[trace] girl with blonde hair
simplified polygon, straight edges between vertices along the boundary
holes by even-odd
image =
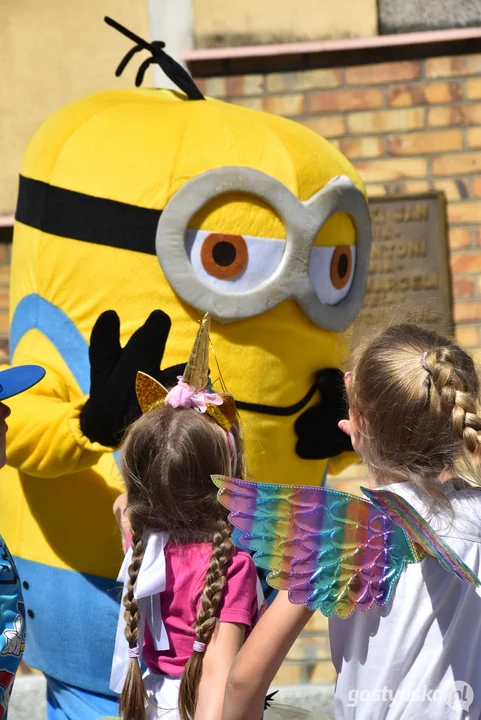
[[[350,419],[339,422],[367,467],[370,489],[363,490],[371,502],[336,491],[320,489],[314,501],[306,488],[291,488],[289,493],[271,487],[269,498],[262,497],[265,515],[268,501],[289,508],[291,519],[284,512],[283,539],[267,545],[267,525],[261,525],[258,509],[249,512],[261,490],[239,481],[218,480],[221,501],[233,510],[232,522],[249,528],[248,545],[258,550],[258,561],[274,570],[270,582],[290,592],[281,592],[259,622],[235,660],[227,684],[223,720],[251,720],[284,657],[316,607],[328,615],[332,659],[338,674],[334,700],[335,717],[339,720],[452,720],[481,717],[481,601],[478,576],[481,571],[481,503],[479,382],[473,360],[458,344],[434,332],[409,323],[391,327],[366,340],[352,355],[351,372],[345,374]]]

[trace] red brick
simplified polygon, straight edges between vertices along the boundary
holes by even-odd
[[[364,158],[378,157],[384,154],[384,143],[382,138],[378,137],[360,137],[356,138],[339,139],[338,143],[340,151],[349,159]]]
[[[457,179],[436,179],[434,184],[436,190],[444,192],[449,201],[463,200],[469,197],[470,194],[469,189],[469,179],[455,178]]]
[[[423,128],[425,123],[425,108],[407,108],[402,109],[372,112],[361,112],[352,114],[348,116],[348,128],[351,133],[358,134],[367,134],[400,131],[404,131]]]
[[[452,289],[454,298],[462,298],[473,297],[474,293],[474,280],[471,278],[452,278]]]
[[[284,116],[293,116],[303,114],[305,110],[305,106],[304,95],[300,94],[287,94],[285,95],[278,95],[264,96],[262,99],[263,110],[267,112]]]
[[[210,77],[208,78],[203,78],[196,80],[200,90],[204,95],[212,97],[226,97],[226,88],[225,77]]]
[[[473,201],[469,202],[452,202],[448,204],[448,219],[451,224],[474,224],[481,223],[481,201]]]
[[[316,117],[298,118],[297,121],[316,132],[322,136],[328,138],[346,135],[346,122],[344,116],[340,115],[321,115]]]
[[[194,78],[194,80],[201,93],[204,95],[207,95],[207,79],[205,78]]]
[[[442,107],[430,108],[428,111],[428,125],[438,127],[463,125],[474,125],[481,124],[481,104],[473,104],[469,105],[462,105],[451,107]]]
[[[465,153],[448,154],[433,158],[433,165],[432,167],[434,175],[444,175],[452,177],[458,175],[478,173],[481,169],[481,153],[477,152],[467,152]]]
[[[207,96],[221,98],[248,95],[259,95],[263,93],[264,89],[264,76],[259,74],[251,74],[247,75],[227,76],[220,77],[200,78],[196,82],[201,92]]]
[[[9,290],[7,289],[0,289],[0,312],[3,310],[8,311],[9,307]]]
[[[241,75],[237,76],[225,76],[225,92],[228,97],[247,95],[260,95],[263,91],[263,76],[261,75],[254,76],[248,75],[246,76]]]
[[[345,74],[346,83],[352,85],[367,85],[384,84],[418,79],[421,74],[421,65],[419,61],[405,61],[403,62],[390,62],[353,67],[346,69]]]
[[[441,83],[436,83],[405,85],[396,86],[389,88],[388,95],[389,104],[393,107],[428,105],[440,103],[449,103],[462,99],[462,88],[459,82],[443,82]]]
[[[477,325],[467,325],[465,326],[458,326],[455,330],[456,338],[456,342],[463,346],[467,348],[474,348],[479,346],[479,331]]]
[[[235,104],[240,105],[247,108],[257,110],[263,110],[263,99],[265,98],[259,97],[242,97],[235,99]]]
[[[463,273],[476,273],[481,272],[481,252],[463,252],[461,253],[455,253],[451,258],[451,271],[456,274]]]
[[[445,131],[436,131],[417,133],[410,133],[391,136],[388,143],[389,153],[396,155],[404,155],[429,154],[452,150],[460,150],[463,146],[463,132],[460,130],[447,130]]]
[[[8,288],[10,281],[10,265],[4,264],[6,265],[0,265],[0,286],[4,287],[7,286]]]
[[[454,303],[454,316],[455,322],[461,322],[481,320],[481,301],[461,301]]]
[[[384,181],[393,181],[408,178],[421,178],[426,176],[427,172],[427,163],[425,159],[419,158],[393,158],[368,161],[358,161],[355,164],[364,182],[371,183],[376,183]]]
[[[469,54],[456,56],[438,57],[427,59],[425,63],[425,71],[426,77],[434,77],[432,78],[459,76],[477,74],[481,72],[481,54]]]
[[[469,128],[466,135],[467,139],[467,143],[469,147],[477,148],[481,148],[481,127],[476,127],[474,128]]]
[[[430,183],[427,181],[408,181],[400,184],[400,190],[401,193],[409,194],[424,193],[431,189]]]
[[[472,231],[468,229],[456,228],[451,228],[449,231],[449,245],[452,250],[456,250],[466,248],[472,246]]]
[[[387,189],[386,185],[376,184],[367,184],[366,189],[369,198],[373,198],[386,195]]]
[[[313,667],[312,672],[309,677],[309,682],[315,684],[335,683],[337,676],[336,671],[330,659],[317,661]]]
[[[340,69],[317,69],[313,70],[295,72],[275,73],[267,75],[266,80],[266,88],[268,93],[291,92],[298,92],[302,90],[308,90],[320,88],[331,88],[340,87],[342,83],[342,74]]]
[[[328,618],[322,615],[323,614],[319,612],[313,614],[306,624],[304,629],[308,632],[328,632],[329,623]]]
[[[286,685],[296,685],[300,684],[302,677],[302,673],[301,664],[284,663],[281,666],[275,676],[273,681],[277,686]]]
[[[468,79],[467,84],[467,99],[477,99],[481,98],[481,81],[479,77],[477,77]]]
[[[481,177],[476,177],[472,179],[473,185],[473,193],[475,197],[481,197]]]
[[[410,194],[410,195],[428,192],[431,188],[429,181],[411,180],[399,182],[400,181],[395,181],[389,182],[382,185],[370,184],[367,186],[368,194],[369,196],[380,195],[393,195]]]
[[[383,107],[384,102],[382,89],[367,89],[365,90],[343,90],[328,92],[316,93],[312,93],[308,95],[309,108],[311,112],[339,112]]]

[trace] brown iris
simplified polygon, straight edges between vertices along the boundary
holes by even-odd
[[[211,233],[205,239],[202,245],[200,256],[202,264],[207,273],[219,279],[230,279],[236,277],[246,268],[248,260],[248,249],[245,239],[239,235],[235,235],[216,233]]]
[[[336,289],[342,289],[347,285],[350,279],[352,270],[352,250],[350,246],[340,246],[335,248],[331,262],[330,273],[331,281]]]

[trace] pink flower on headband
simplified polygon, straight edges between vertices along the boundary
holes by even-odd
[[[179,376],[177,385],[169,391],[165,399],[165,404],[175,408],[179,407],[190,408],[194,408],[205,414],[207,404],[218,405],[224,404],[219,394],[210,392],[207,390],[195,390],[195,388],[182,381],[182,376]]]

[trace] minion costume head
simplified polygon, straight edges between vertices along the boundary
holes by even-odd
[[[105,91],[71,104],[48,119],[33,138],[23,161],[13,249],[11,287],[11,344],[15,363],[40,361],[47,369],[46,381],[16,402],[9,456],[10,478],[1,485],[2,531],[29,586],[24,602],[32,614],[26,660],[49,675],[53,688],[74,685],[82,694],[108,693],[108,676],[118,610],[113,583],[120,563],[111,505],[122,486],[112,451],[83,434],[80,419],[89,391],[88,340],[98,315],[114,307],[120,316],[122,345],[154,309],[161,308],[173,322],[163,361],[168,366],[186,361],[191,346],[192,328],[204,312],[211,313],[211,342],[228,391],[234,395],[243,422],[250,475],[261,481],[318,484],[327,471],[329,453],[313,452],[308,438],[297,437],[293,425],[316,405],[316,374],[326,368],[337,368],[342,357],[341,336],[360,310],[365,291],[370,241],[370,220],[362,182],[346,158],[317,134],[289,120],[214,100],[166,90]],[[192,95],[193,81],[182,79],[183,88]],[[101,715],[115,714],[105,707]]]

